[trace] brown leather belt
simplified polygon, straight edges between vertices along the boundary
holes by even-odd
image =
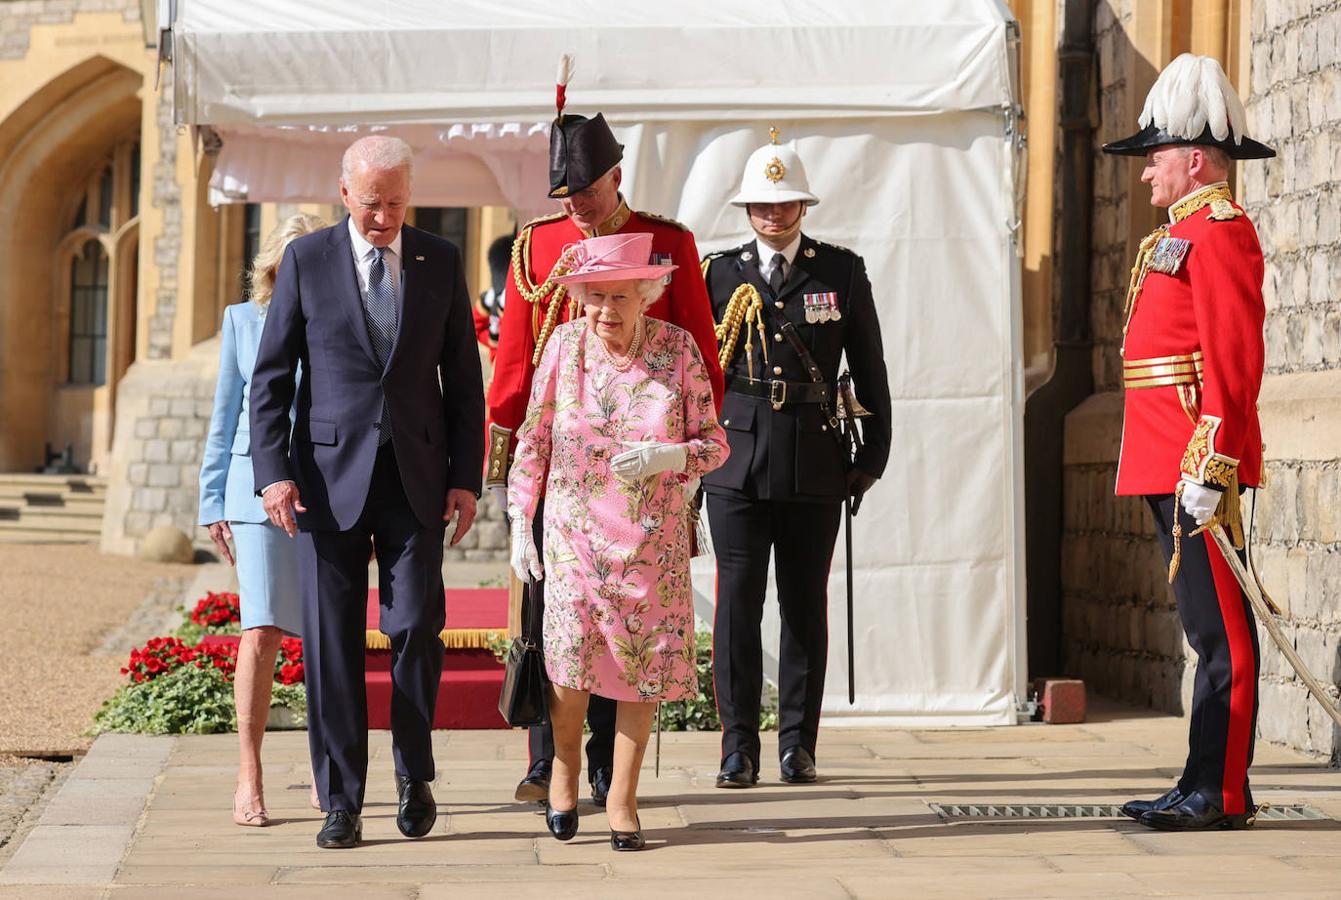
[[[1204,364],[1202,350],[1191,354],[1141,359],[1123,360],[1123,375],[1124,387],[1128,390],[1201,383]]]
[[[753,397],[759,397],[769,400],[774,410],[780,410],[787,404],[831,402],[833,398],[833,388],[829,383],[792,382],[781,380],[762,380],[739,376],[728,376],[726,387],[729,391]]]

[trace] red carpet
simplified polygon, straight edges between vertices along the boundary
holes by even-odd
[[[433,725],[438,729],[487,729],[508,727],[497,710],[504,669],[488,648],[493,639],[506,637],[508,595],[506,588],[478,588],[474,589],[450,589],[445,592],[446,626],[441,635],[446,651]],[[389,639],[377,630],[380,617],[377,589],[370,589],[366,618],[365,655],[369,728],[389,729],[392,687],[390,674],[391,656]],[[237,643],[237,636],[215,636],[204,638],[209,643]]]
[[[446,626],[441,636],[447,649],[434,718],[434,727],[438,729],[483,729],[508,727],[497,710],[504,669],[488,648],[492,639],[506,637],[508,595],[505,588],[458,589],[445,591]],[[370,589],[366,622],[366,683],[370,728],[386,729],[390,727],[390,704],[392,689],[390,671],[391,657],[389,640],[377,630],[380,614],[378,589]]]

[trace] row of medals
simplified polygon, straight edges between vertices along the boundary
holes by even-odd
[[[835,293],[808,295],[804,297],[806,322],[810,324],[833,322],[841,320],[841,313],[837,306],[837,298]],[[816,298],[812,303],[811,297]]]

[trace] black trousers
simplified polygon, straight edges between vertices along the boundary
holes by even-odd
[[[588,774],[589,780],[597,768],[613,768],[617,705],[616,701],[593,694],[589,698],[587,717],[590,733],[586,746]],[[532,633],[539,634],[544,614],[544,579],[523,586],[522,621],[531,623]],[[547,719],[544,724],[528,728],[528,754],[530,765],[542,760],[552,761],[555,754],[553,728]],[[532,525],[534,543],[543,560],[543,499],[537,506]]]
[[[367,702],[365,684],[365,636],[369,542],[375,546],[379,567],[380,630],[390,638],[392,657],[391,717],[395,771],[400,775],[430,782],[436,776],[431,744],[432,722],[445,655],[440,633],[446,623],[442,569],[444,524],[424,529],[408,504],[390,442],[379,449],[365,507],[356,525],[348,531],[312,531],[298,535],[308,733],[316,784],[324,810],[362,810],[368,758]]]
[[[1173,585],[1182,624],[1197,658],[1189,735],[1189,754],[1178,786],[1184,794],[1198,790],[1230,814],[1244,813],[1253,805],[1247,775],[1252,760],[1256,730],[1260,657],[1255,619],[1249,603],[1217,545],[1207,534],[1189,537],[1198,526],[1177,503],[1174,494],[1147,496],[1167,564],[1173,551],[1172,529],[1175,521],[1182,523],[1181,564]]]
[[[707,508],[717,560],[717,591],[713,639],[714,691],[723,729],[722,758],[741,751],[759,768],[760,744],[758,726],[763,682],[761,624],[767,586],[769,558],[773,553],[781,618],[779,666],[779,754],[798,745],[815,755],[828,652],[827,584],[842,513],[841,502],[794,502],[745,499],[708,493]]]

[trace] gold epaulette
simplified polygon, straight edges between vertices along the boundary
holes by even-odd
[[[567,217],[566,213],[561,211],[544,215],[530,220],[523,225],[521,229],[528,229],[538,225],[556,221]]]
[[[531,280],[527,266],[522,262],[529,262],[529,249],[532,229],[536,226],[560,220],[568,216],[563,211],[531,219],[522,226],[513,242],[511,259],[514,278],[520,294],[526,302],[532,303],[547,291],[538,291],[536,286]]]
[[[676,220],[655,213],[639,210],[636,214],[642,217],[667,224],[675,227],[683,231],[689,231],[690,229],[682,223]]]
[[[1227,199],[1218,198],[1211,201],[1210,208],[1209,219],[1213,221],[1229,221],[1244,215],[1244,211],[1236,207]]]

